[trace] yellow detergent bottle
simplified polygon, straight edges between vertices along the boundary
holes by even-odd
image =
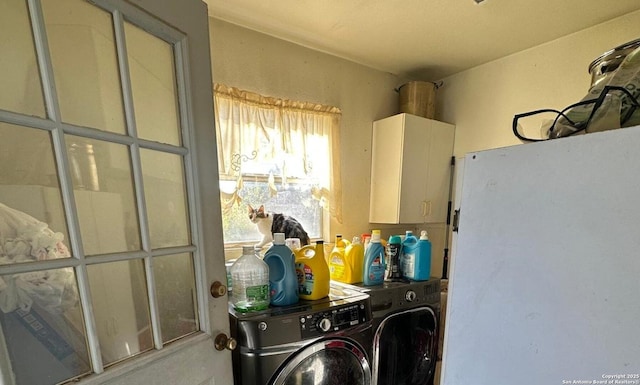
[[[343,273],[339,277],[336,271],[336,279],[334,277],[333,271],[331,278],[337,281],[349,284],[353,284],[363,282],[364,260],[364,247],[358,236],[355,236],[352,242],[345,248],[343,269],[339,272]]]
[[[311,245],[305,246],[294,251],[296,258],[295,268],[298,279],[299,293],[299,298],[305,300],[316,300],[328,296],[330,288],[330,276],[329,269],[324,254],[324,245],[322,240],[318,240],[315,246]]]
[[[327,259],[327,263],[330,264],[331,258],[334,253],[338,253],[342,255],[344,255],[344,251],[346,247],[349,243],[349,241],[343,238],[341,234],[336,234],[335,244],[334,247],[329,255]]]
[[[349,266],[346,266],[345,255],[345,250],[351,243],[347,240],[343,239],[341,234],[337,234],[336,237],[335,245],[330,254],[329,253],[328,263],[330,274],[330,279],[341,282],[345,282],[344,278],[345,274],[345,269],[350,270]]]

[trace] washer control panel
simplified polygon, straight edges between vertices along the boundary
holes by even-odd
[[[306,338],[320,336],[324,334],[343,330],[364,323],[370,319],[369,310],[365,303],[355,303],[339,307],[335,307],[327,310],[299,316],[299,325],[302,337]]]
[[[416,300],[417,295],[415,291],[411,290],[407,290],[405,294],[405,300],[408,302],[412,302],[415,300]]]

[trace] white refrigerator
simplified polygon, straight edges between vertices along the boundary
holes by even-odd
[[[640,126],[473,153],[465,157],[460,206],[459,228],[452,251],[441,385],[471,384],[475,385],[640,384]]]

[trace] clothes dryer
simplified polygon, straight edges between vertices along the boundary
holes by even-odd
[[[372,385],[429,385],[433,384],[437,358],[440,308],[440,279],[433,278],[427,281],[393,282],[385,282],[381,285],[373,286],[334,284],[353,288],[370,295],[373,317],[374,336],[372,346]]]
[[[370,360],[372,337],[372,315],[369,295],[353,289],[342,287],[332,287],[329,297],[314,301],[301,301],[297,304],[279,308],[273,307],[261,312],[244,314],[238,313],[230,306],[231,335],[239,342],[233,354],[234,380],[237,385],[371,385],[371,369]]]

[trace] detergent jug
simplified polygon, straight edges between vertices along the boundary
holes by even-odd
[[[418,239],[413,235],[412,231],[408,230],[405,233],[405,237],[402,243],[402,250],[400,260],[400,264],[401,272],[403,277],[409,279],[414,279],[414,268],[416,256],[418,252]]]
[[[411,279],[418,281],[424,281],[430,279],[432,245],[429,239],[428,240],[427,230],[422,230],[420,238],[418,242],[418,251],[414,265],[413,278]]]
[[[330,253],[328,261],[332,260],[331,259],[331,255],[335,253],[340,253],[338,254],[344,255],[344,252],[345,248],[351,243],[347,240],[343,238],[341,234],[337,234],[334,247]]]
[[[330,279],[338,281],[343,282],[342,278],[344,277],[345,269],[345,250],[349,243],[348,241],[343,239],[341,234],[337,234],[335,244],[333,248],[328,257],[327,263],[328,263],[330,274]]]
[[[330,276],[329,269],[324,254],[324,244],[322,240],[318,240],[315,245],[308,245],[295,250],[296,260],[295,264],[298,281],[298,294],[300,299],[309,300],[316,300],[328,296],[330,288]]]
[[[364,262],[363,283],[367,286],[379,285],[383,283],[385,272],[385,248],[381,242],[381,237],[380,230],[372,230],[371,240],[365,252]]]
[[[344,262],[344,273],[338,278],[334,279],[338,281],[349,284],[353,284],[363,282],[364,256],[364,248],[358,236],[354,236],[352,241],[345,249]]]
[[[263,260],[269,267],[270,299],[271,305],[280,306],[290,305],[298,302],[298,282],[295,267],[295,261],[293,252],[285,243],[285,233],[274,233],[273,245],[266,251]]]

